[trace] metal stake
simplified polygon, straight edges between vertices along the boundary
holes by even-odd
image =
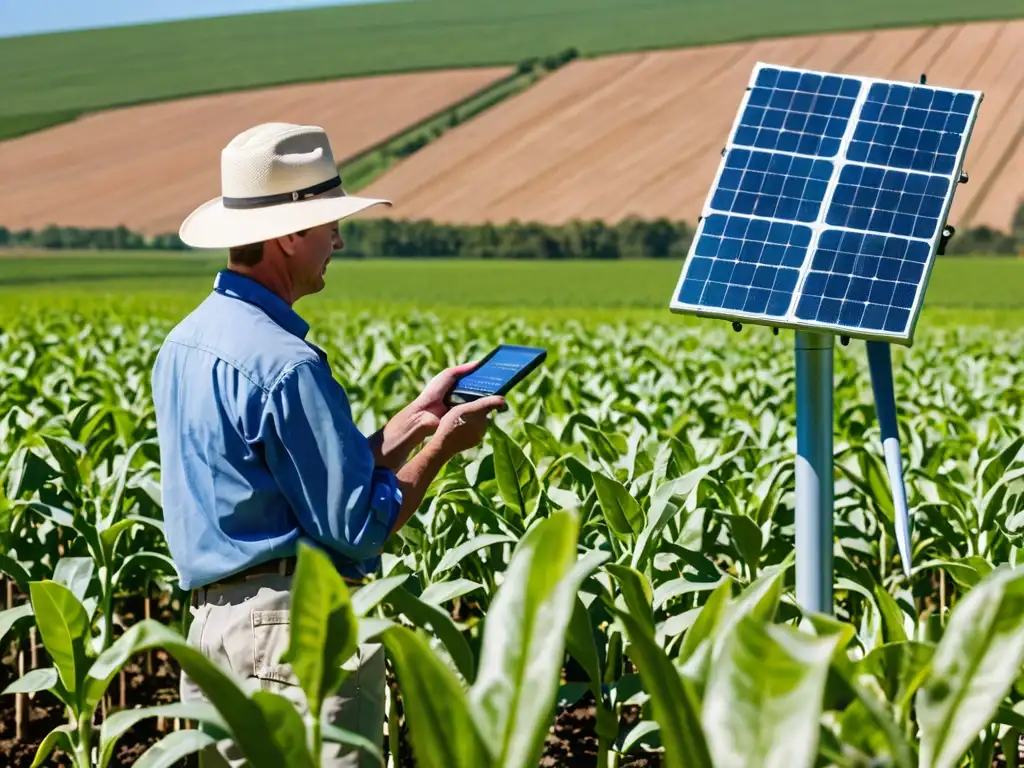
[[[796,543],[796,600],[803,609],[828,614],[832,614],[833,556],[833,338],[831,334],[797,331],[795,342],[797,424],[796,493],[795,531]]]

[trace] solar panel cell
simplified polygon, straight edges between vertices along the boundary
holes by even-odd
[[[778,316],[787,312],[811,238],[811,231],[808,227],[733,216],[714,214],[706,219],[679,296],[683,302],[733,310]]]
[[[860,83],[856,79],[763,68],[751,91],[733,141],[736,145],[768,150],[775,150],[827,157],[837,154],[860,88]]]
[[[717,190],[711,202],[711,207],[722,212],[759,216],[792,221],[811,222],[818,218],[828,183],[833,171],[833,164],[827,161],[745,149],[732,149],[727,154],[725,166],[720,176]]]
[[[928,243],[902,238],[826,229],[821,235],[797,304],[796,317],[806,320],[825,323],[836,323],[854,328],[902,333],[914,303],[929,251]]]
[[[944,174],[952,173],[974,101],[970,94],[956,94],[931,88],[875,83],[869,89],[847,156],[851,160],[905,169]]]
[[[841,170],[839,180],[826,216],[826,224],[865,231],[872,231],[929,239],[936,234],[946,195],[950,185],[947,178],[847,163]]]

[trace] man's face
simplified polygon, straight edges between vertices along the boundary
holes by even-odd
[[[321,291],[325,285],[324,277],[332,254],[344,246],[339,234],[337,221],[308,229],[305,236],[296,236],[292,242],[292,252],[289,260],[293,289],[295,299]]]

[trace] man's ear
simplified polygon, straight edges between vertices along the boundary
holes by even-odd
[[[292,233],[287,235],[277,238],[278,245],[284,255],[288,257],[294,256],[298,247],[298,243],[301,238],[300,233]]]

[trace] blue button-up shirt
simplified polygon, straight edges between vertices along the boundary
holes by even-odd
[[[170,332],[157,355],[152,377],[161,465],[163,508],[167,541],[183,589],[194,589],[274,558],[295,555],[298,539],[305,537],[331,553],[343,574],[357,577],[378,567],[380,550],[398,518],[402,498],[394,472],[376,466],[368,441],[353,422],[346,393],[333,377],[325,352],[304,339],[310,327],[286,302],[250,278],[226,270],[218,273],[212,294]]]

